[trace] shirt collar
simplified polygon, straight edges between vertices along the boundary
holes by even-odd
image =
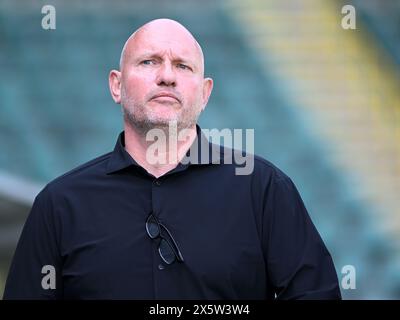
[[[178,167],[185,168],[191,165],[205,165],[217,163],[220,163],[221,153],[221,146],[209,142],[209,141],[199,126],[196,124],[196,130],[197,134],[195,139],[186,154],[186,155],[178,165]],[[107,165],[106,173],[110,174],[128,167],[133,166],[142,168],[131,156],[125,149],[125,136],[123,130],[119,135],[115,146],[110,158],[109,159]]]

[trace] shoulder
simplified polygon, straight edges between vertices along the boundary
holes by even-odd
[[[231,164],[235,169],[236,175],[241,176],[239,175],[248,176],[255,180],[260,179],[265,181],[286,182],[292,181],[291,180],[288,175],[281,169],[270,161],[263,157],[259,155],[254,154],[240,150],[226,147],[220,147],[219,152],[221,159],[224,164]]]
[[[276,181],[281,181],[290,180],[289,176],[278,167],[274,164],[268,160],[258,155],[254,155],[255,169],[254,171],[256,175],[265,176],[275,180]]]
[[[111,156],[112,152],[108,152],[76,167],[65,173],[57,177],[46,185],[39,195],[51,193],[51,194],[58,193],[62,193],[66,190],[78,187],[86,182],[95,180],[102,175],[106,174],[105,173],[107,162]]]

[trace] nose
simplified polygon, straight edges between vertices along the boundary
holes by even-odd
[[[168,86],[175,87],[176,85],[176,75],[170,63],[166,62],[160,66],[160,67],[158,71],[157,80],[157,84],[160,86]]]

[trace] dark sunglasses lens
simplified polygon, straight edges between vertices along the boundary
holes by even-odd
[[[175,260],[176,258],[175,254],[172,248],[168,242],[164,239],[162,239],[160,243],[159,250],[160,255],[164,262],[168,264],[172,264]]]
[[[159,225],[153,220],[150,219],[146,224],[146,229],[149,236],[153,239],[158,237],[160,233]]]

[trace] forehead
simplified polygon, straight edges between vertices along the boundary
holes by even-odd
[[[170,53],[180,57],[198,61],[200,58],[200,53],[195,40],[189,33],[182,30],[170,30],[167,28],[159,28],[153,29],[146,29],[138,31],[135,35],[129,50],[131,55],[136,56],[146,53],[152,53],[156,54],[160,53]]]

